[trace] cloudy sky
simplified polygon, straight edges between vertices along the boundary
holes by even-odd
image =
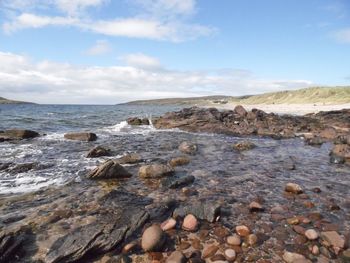
[[[136,99],[195,96],[221,94],[228,95],[241,95],[288,89],[295,89],[315,85],[347,85],[350,81],[350,1],[346,0],[192,0],[0,0],[0,96],[42,103],[81,103],[112,104]]]

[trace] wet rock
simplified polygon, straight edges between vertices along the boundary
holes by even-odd
[[[11,232],[2,231],[1,233],[0,231],[0,263],[5,263],[10,262],[16,258],[20,253],[20,249],[22,245],[22,244],[25,240],[25,238],[24,234],[20,233],[19,231]]]
[[[247,115],[247,111],[245,109],[242,105],[238,105],[234,108],[234,112],[236,113],[241,117],[245,117]]]
[[[304,234],[305,234],[306,237],[310,240],[314,240],[318,239],[319,236],[317,232],[313,229],[309,229],[307,230],[306,230]]]
[[[303,193],[303,190],[301,186],[295,183],[287,183],[285,186],[285,191],[288,192],[295,194],[299,194]]]
[[[143,178],[159,178],[167,176],[171,176],[174,174],[174,170],[170,165],[158,164],[152,164],[150,165],[145,165],[140,167],[139,172],[139,176]]]
[[[165,235],[162,229],[157,225],[152,225],[145,230],[142,236],[141,245],[142,249],[147,252],[151,251],[155,251],[156,252],[160,250],[164,244],[165,240]]]
[[[259,203],[255,201],[254,201],[250,203],[249,206],[249,210],[252,212],[257,212],[262,211],[264,210],[263,206]]]
[[[179,146],[179,150],[184,153],[192,155],[196,153],[197,151],[197,145],[194,144],[190,142],[184,141],[186,142],[182,142]]]
[[[160,226],[163,231],[165,231],[175,228],[176,224],[177,223],[175,219],[171,218],[170,218],[166,220],[160,225]]]
[[[248,227],[243,225],[238,225],[240,226],[236,226],[235,231],[236,229],[236,232],[239,236],[244,237],[248,236],[250,233],[250,231]]]
[[[3,140],[16,140],[27,139],[31,139],[37,137],[41,136],[40,135],[38,132],[30,130],[14,129],[10,130],[5,130],[4,132],[0,133],[0,138],[3,138]]]
[[[173,217],[175,218],[179,216],[184,217],[188,214],[193,214],[196,218],[209,221],[210,222],[214,222],[216,219],[220,214],[220,210],[221,208],[219,204],[214,202],[204,201],[200,201],[202,202],[196,202],[176,208],[173,213]]]
[[[179,156],[181,157],[176,157],[171,159],[169,162],[169,164],[173,167],[186,165],[190,163],[190,159],[186,156]]]
[[[219,247],[215,245],[211,245],[205,248],[204,249],[202,253],[202,258],[207,258],[211,257],[215,255],[219,248]]]
[[[85,132],[79,132],[75,133],[66,133],[64,136],[65,139],[74,140],[82,141],[86,141],[88,142],[97,140],[97,135],[95,133]]]
[[[228,261],[232,261],[235,260],[236,256],[236,254],[235,250],[231,249],[226,249],[224,252],[224,254],[226,258]]]
[[[191,175],[186,175],[184,176],[176,176],[164,178],[161,182],[162,186],[166,188],[170,188],[173,189],[185,186],[193,183],[195,179],[195,177]]]
[[[139,154],[135,153],[129,153],[115,160],[119,163],[122,164],[136,164],[142,162],[143,160]]]
[[[198,222],[197,218],[193,215],[191,214],[187,214],[189,215],[186,215],[183,221],[182,228],[187,231],[196,231],[198,227],[199,222]]]
[[[283,260],[288,263],[294,263],[301,260],[305,260],[306,259],[303,255],[296,253],[294,253],[286,251],[283,255]]]
[[[127,123],[130,125],[138,126],[141,125],[150,125],[150,122],[148,118],[141,118],[143,119],[136,117],[132,117],[127,119]]]
[[[87,158],[96,158],[106,156],[110,156],[111,152],[110,150],[105,148],[101,146],[98,146],[90,150],[88,154],[87,153]]]
[[[257,146],[253,143],[249,141],[245,141],[237,143],[232,146],[233,148],[234,149],[238,151],[243,151],[250,150],[256,147]]]
[[[331,156],[331,160],[333,157],[333,162],[339,161],[340,164],[342,162],[342,158],[345,162],[350,162],[350,145],[346,144],[335,144],[330,154]]]
[[[235,234],[234,234],[231,236],[227,237],[227,242],[229,245],[238,246],[241,244],[241,239],[239,235]]]
[[[109,160],[97,167],[86,176],[90,179],[111,179],[128,178],[132,176],[127,170],[116,161],[112,160]]]
[[[330,244],[330,245],[334,247],[332,248],[336,248],[340,249],[344,248],[345,242],[345,240],[335,231],[324,231],[326,232],[321,232],[321,235],[320,235],[322,239]]]
[[[171,254],[166,261],[166,263],[186,263],[187,261],[186,257],[184,256],[182,252],[178,251],[175,251],[171,253]]]
[[[330,153],[330,163],[335,164],[344,164],[345,162],[345,158],[341,156],[333,155],[335,154]]]

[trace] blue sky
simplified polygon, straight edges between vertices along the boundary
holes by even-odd
[[[135,99],[194,96],[219,94],[232,95],[241,95],[288,89],[294,89],[317,85],[348,85],[350,77],[350,0],[217,0],[49,0],[0,0],[0,96],[43,103],[115,103]]]

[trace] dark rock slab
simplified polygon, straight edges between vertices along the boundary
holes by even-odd
[[[118,161],[113,160],[109,160],[97,167],[86,176],[90,179],[111,179],[116,178],[114,179],[123,178],[128,178],[132,176],[124,167],[120,165]]]
[[[127,119],[127,123],[130,125],[136,125],[134,126],[143,125],[150,125],[150,122],[148,118],[140,118],[136,117],[132,117]]]
[[[10,130],[5,130],[4,132],[0,133],[0,138],[2,138],[2,140],[14,140],[29,139],[37,137],[41,136],[40,135],[38,132],[30,130],[16,129],[12,129]]]
[[[25,235],[24,234],[17,231],[13,232],[9,232],[3,231],[4,232],[0,232],[0,263],[6,263],[11,262],[13,258],[15,258],[20,251],[19,251],[21,246],[25,239]]]
[[[206,201],[202,201],[204,202],[197,202],[189,205],[181,206],[175,209],[173,213],[173,217],[175,218],[179,216],[182,217],[186,216],[188,214],[192,214],[198,218],[204,220],[206,220],[213,223],[218,215],[219,217],[221,208],[219,204],[212,202]]]
[[[191,175],[186,175],[184,176],[176,176],[165,178],[161,181],[161,185],[166,188],[170,188],[172,189],[182,187],[193,183],[195,179],[195,177]]]
[[[86,141],[93,141],[97,140],[97,135],[95,133],[85,132],[79,132],[77,133],[68,133],[64,135],[64,138],[71,140]]]
[[[90,150],[88,154],[87,153],[87,158],[96,158],[105,156],[109,156],[111,155],[111,151],[110,150],[105,148],[101,146],[98,146]]]

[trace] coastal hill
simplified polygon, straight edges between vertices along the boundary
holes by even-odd
[[[0,98],[0,104],[33,104],[33,103],[21,101],[11,100],[1,97]]]
[[[207,96],[203,97],[181,98],[156,99],[154,100],[139,100],[126,103],[128,105],[169,105],[173,104],[184,105],[196,105],[200,106],[231,103],[248,105],[259,104],[310,104],[314,103],[335,104],[341,104],[350,103],[350,85],[345,87],[313,87],[302,89],[267,93],[256,95],[250,95],[237,97],[227,96]]]

